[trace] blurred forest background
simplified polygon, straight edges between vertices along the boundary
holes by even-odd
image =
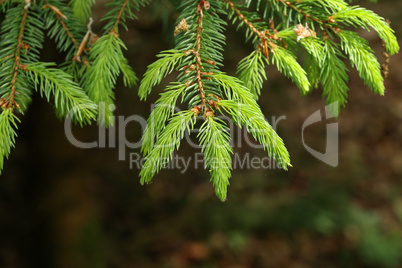
[[[334,168],[314,158],[304,148],[301,139],[302,124],[307,117],[325,105],[320,89],[305,97],[300,97],[298,89],[271,66],[267,70],[269,78],[264,87],[259,103],[268,120],[273,116],[287,116],[278,125],[278,131],[290,152],[293,166],[288,172],[268,169],[234,169],[227,202],[222,203],[216,198],[206,170],[192,168],[182,175],[179,170],[165,170],[155,177],[153,184],[144,187],[139,184],[138,170],[129,168],[129,161],[118,161],[118,149],[79,149],[70,144],[64,134],[63,123],[55,118],[52,106],[36,95],[28,113],[22,118],[17,143],[0,179],[0,268],[42,267],[75,268],[129,267],[204,268],[279,268],[338,267],[347,268],[402,267],[402,53],[391,58],[385,97],[375,96],[358,76],[356,70],[350,70],[350,83],[349,102],[338,117],[340,155],[338,167]],[[136,73],[141,77],[158,52],[171,47],[175,18],[169,10],[169,6],[152,5],[139,13],[139,20],[128,23],[131,31],[120,33],[128,48],[127,55]],[[121,83],[116,91],[117,116],[149,115],[151,105],[163,89],[162,84],[146,102],[139,102],[137,88],[127,89]],[[230,24],[225,52],[225,71],[234,75],[237,62],[252,51],[252,45],[244,43],[244,35]],[[366,1],[356,2],[391,20],[399,40],[402,33],[402,1],[380,0],[378,4],[371,4]],[[321,152],[325,151],[326,125],[324,121],[306,128],[306,143]],[[74,127],[74,134],[85,142],[98,139],[98,130],[96,126],[82,128]],[[360,34],[368,39],[382,63],[381,42],[376,33],[362,30]],[[57,54],[53,42],[48,41],[42,55],[46,61],[61,61],[63,56]],[[95,29],[100,34],[102,25],[98,20],[106,11],[103,7],[104,1],[97,1],[94,11]],[[126,134],[130,141],[139,141],[141,134],[139,124],[127,125]],[[262,157],[266,154],[262,151],[243,146],[235,149],[238,154]],[[184,142],[177,155],[194,156],[195,150]],[[138,151],[128,149],[127,155]]]

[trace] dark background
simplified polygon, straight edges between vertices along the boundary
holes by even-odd
[[[402,97],[401,54],[391,57],[390,74],[386,82],[386,96],[382,97],[374,95],[358,76],[355,70],[350,71],[350,89],[348,103],[339,116],[339,166],[334,168],[316,159],[304,149],[301,139],[302,124],[307,117],[325,105],[320,89],[305,97],[300,97],[298,89],[271,66],[267,69],[269,80],[265,83],[259,103],[268,120],[283,115],[287,118],[279,123],[278,130],[290,153],[293,167],[288,172],[269,169],[246,169],[233,171],[227,201],[223,203],[216,198],[207,170],[193,168],[182,174],[177,170],[163,170],[149,186],[140,186],[137,169],[130,169],[129,161],[118,161],[118,149],[79,149],[70,144],[64,134],[63,123],[55,118],[52,105],[36,95],[28,112],[19,126],[17,144],[5,166],[0,182],[0,267],[10,268],[29,267],[91,268],[110,267],[173,267],[237,268],[254,267],[274,268],[341,267],[402,267]],[[170,48],[174,17],[166,15],[165,11],[152,6],[138,14],[141,20],[129,23],[130,31],[120,34],[128,47],[127,56],[136,73],[141,77],[158,52]],[[148,117],[151,106],[169,79],[175,79],[170,76],[161,87],[157,87],[147,102],[140,102],[137,93],[138,87],[125,89],[120,81],[116,91],[117,116],[129,117],[134,114]],[[235,32],[233,27],[229,27],[225,52],[225,71],[234,75],[237,62],[252,51],[252,47],[244,42],[242,32]],[[384,1],[378,4],[358,3],[391,20],[397,36],[401,36],[401,19],[402,1]],[[306,131],[307,144],[320,151],[325,151],[326,123],[336,122],[331,120],[310,126]],[[82,128],[74,127],[74,134],[85,142],[98,139],[98,130],[96,126]],[[360,35],[368,39],[382,62],[381,42],[374,31],[369,32],[361,30]],[[49,40],[43,53],[44,61],[57,61],[61,57],[54,49],[54,44]],[[128,124],[125,135],[132,141],[140,140],[141,131],[138,124]],[[242,156],[249,152],[251,157],[265,155],[263,151],[243,146],[234,150]],[[183,143],[178,155],[194,157],[195,150]],[[105,13],[100,2],[94,9],[95,22]],[[129,149],[126,155],[140,151]],[[96,26],[100,34],[101,23]]]

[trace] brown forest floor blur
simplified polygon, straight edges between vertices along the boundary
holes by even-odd
[[[286,119],[279,123],[278,130],[290,152],[293,166],[288,172],[276,170],[234,170],[227,202],[221,203],[215,196],[207,170],[192,169],[183,174],[176,170],[165,170],[155,177],[152,185],[140,187],[137,168],[130,170],[128,161],[118,161],[118,149],[78,149],[71,145],[64,136],[63,123],[55,119],[51,105],[36,96],[29,111],[22,121],[16,146],[0,180],[0,268],[38,267],[82,268],[115,267],[170,267],[263,268],[352,267],[402,267],[402,75],[402,53],[391,58],[390,75],[386,82],[386,97],[376,96],[365,86],[355,70],[350,71],[350,90],[348,103],[339,116],[340,161],[338,168],[333,168],[315,159],[302,147],[301,132],[303,121],[311,114],[324,106],[320,90],[315,90],[310,96],[300,97],[297,88],[271,67],[259,103],[268,119],[285,115]],[[170,48],[162,22],[151,18],[149,10],[140,14],[141,20],[130,23],[131,31],[121,33],[129,49],[126,56],[140,77],[159,51]],[[161,88],[156,88],[147,102],[139,102],[136,89],[125,89],[120,85],[116,91],[117,115],[128,116],[138,114],[146,117]],[[251,51],[251,47],[244,44],[242,32],[237,33],[230,27],[226,51],[225,71],[233,75],[237,62]],[[401,17],[402,1],[380,1],[379,5],[357,2],[391,20],[398,36],[402,36]],[[326,121],[312,126],[307,132],[307,144],[319,150],[324,151]],[[82,140],[91,141],[97,139],[97,126],[74,129],[74,133]],[[381,43],[374,31],[361,31],[381,58]],[[132,141],[140,140],[141,132],[137,124],[129,124],[125,135]],[[264,151],[242,147],[234,149],[237,153],[263,157]],[[54,51],[53,44],[49,43],[44,58],[53,62],[58,56]],[[178,155],[194,157],[194,149],[183,144]],[[99,8],[95,14],[96,19],[105,12]],[[136,152],[140,150],[128,150],[127,154]]]

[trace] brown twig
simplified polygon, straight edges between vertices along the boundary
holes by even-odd
[[[200,1],[197,9],[198,17],[197,25],[196,46],[193,53],[195,54],[196,58],[196,77],[199,88],[201,98],[203,105],[206,110],[207,106],[207,102],[205,97],[205,93],[202,80],[202,73],[201,69],[205,69],[203,67],[202,60],[200,55],[201,47],[201,37],[203,30],[203,5],[204,7],[206,1]]]
[[[110,31],[116,36],[118,36],[118,27],[121,21],[121,18],[123,14],[124,9],[125,9],[128,4],[128,0],[126,0],[123,4],[117,16],[116,15],[115,24],[112,30]]]
[[[76,54],[73,59],[73,61],[81,62],[81,56],[84,51],[85,51],[88,41],[93,33],[92,30],[92,26],[93,20],[91,17],[87,26],[88,29],[87,32],[78,48]],[[84,59],[84,63],[86,61],[85,57]]]
[[[259,48],[263,50],[264,55],[267,59],[269,56],[269,45],[273,44],[271,40],[277,40],[278,38],[276,35],[277,32],[275,28],[273,29],[274,33],[275,34],[270,34],[269,30],[259,31],[244,15],[234,4],[231,0],[225,0],[229,5],[230,7],[236,14],[244,23],[247,27],[249,27],[256,36],[260,39],[260,43]]]
[[[64,21],[63,20],[63,19],[68,20],[68,18],[56,7],[49,4],[47,4],[43,6],[43,9],[48,8],[50,8],[55,14],[55,15],[59,22],[63,27],[63,28],[72,42],[78,50],[79,45],[71,33],[68,27]],[[46,4],[48,2],[45,0]]]

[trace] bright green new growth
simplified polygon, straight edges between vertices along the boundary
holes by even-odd
[[[110,33],[100,38],[91,49],[91,55],[89,60],[93,62],[83,77],[83,88],[87,91],[88,95],[94,102],[103,106],[103,108],[99,110],[98,119],[98,123],[108,126],[112,125],[114,117],[113,113],[114,95],[113,91],[118,77],[122,72],[124,79],[125,86],[131,87],[135,85],[137,81],[136,75],[132,70],[122,52],[122,48],[126,49],[124,43],[114,34]]]
[[[261,94],[261,90],[263,86],[264,79],[267,79],[265,68],[268,64],[267,60],[260,51],[253,51],[250,55],[246,57],[242,60],[239,63],[237,74],[239,79],[244,82],[244,86],[248,88],[256,98]]]
[[[0,115],[0,145],[1,143],[0,150],[0,172],[3,168],[5,158],[8,158],[12,147],[14,147],[15,142],[15,138],[17,137],[15,130],[17,127],[17,122],[20,122],[13,112],[11,108],[5,108]]]
[[[75,122],[82,123],[90,124],[96,117],[97,107],[88,97],[77,84],[73,81],[71,76],[59,69],[53,67],[57,65],[50,63],[35,63],[28,66],[26,70],[28,75],[35,85],[35,89],[40,91],[41,96],[45,96],[48,102],[50,102],[52,97],[54,100],[57,117],[64,118],[70,114]]]
[[[222,87],[229,100],[222,100],[218,102],[218,105],[225,109],[232,117],[233,121],[240,127],[245,126],[248,132],[267,150],[269,157],[273,158],[280,167],[287,170],[290,165],[290,161],[289,154],[281,138],[276,133],[265,119],[256,101],[246,87],[244,87],[238,79],[222,74],[216,74],[214,77]]]
[[[76,18],[77,18],[83,23],[85,23],[88,18],[90,17],[92,13],[91,8],[95,3],[96,0],[71,0],[70,3],[69,3]]]
[[[265,119],[257,102],[259,96],[270,89],[263,89],[263,82],[270,77],[265,71],[269,68],[276,68],[298,86],[302,95],[309,93],[315,88],[322,88],[323,95],[330,106],[332,115],[338,115],[340,108],[347,103],[348,85],[348,69],[344,62],[347,58],[374,93],[383,95],[385,90],[383,76],[388,68],[388,56],[399,52],[399,47],[394,32],[386,21],[372,11],[356,6],[349,6],[348,1],[338,0],[306,0],[296,1],[274,0],[249,0],[241,1],[221,0],[207,1],[195,0],[173,1],[167,0],[179,13],[174,34],[175,47],[161,52],[155,62],[149,65],[139,87],[139,98],[144,101],[153,89],[168,75],[176,75],[176,82],[171,82],[161,94],[149,118],[143,135],[141,151],[147,160],[140,173],[141,184],[148,183],[168,163],[186,132],[190,132],[199,120],[201,127],[198,136],[206,167],[209,171],[216,194],[221,200],[225,200],[231,174],[233,149],[230,142],[231,138],[227,125],[220,117],[227,116],[239,127],[244,127],[264,148],[269,156],[285,171],[290,165],[290,157],[283,141]],[[32,95],[36,90],[49,101],[53,101],[57,117],[72,116],[74,121],[82,125],[97,119],[98,124],[113,125],[114,90],[121,75],[126,87],[136,86],[137,78],[123,53],[126,47],[118,35],[121,27],[128,29],[128,20],[137,19],[136,12],[151,1],[145,0],[109,0],[106,6],[110,11],[100,20],[105,21],[104,32],[99,39],[92,29],[91,9],[96,0],[35,0],[2,0],[0,4],[0,10],[2,17],[0,35],[0,107],[0,172],[15,143],[18,116],[27,110]],[[238,63],[237,77],[222,73],[223,51],[226,44],[224,33],[230,20],[238,29],[244,32],[246,42],[251,42],[255,48]],[[367,29],[373,28],[384,42],[387,59],[381,66],[367,41],[355,32],[344,28],[350,26]],[[43,46],[45,34],[54,41],[59,52],[65,54],[65,63],[59,64],[40,62],[40,52]],[[181,112],[175,107],[180,103],[187,108]]]
[[[162,131],[165,126],[165,124],[173,114],[175,111],[175,106],[178,98],[183,92],[186,88],[186,85],[182,84],[171,84],[166,88],[166,92],[159,94],[162,96],[156,101],[156,106],[149,117],[147,121],[147,125],[144,132],[142,143],[141,151],[145,156],[151,151],[154,146],[154,141],[158,134]]]
[[[369,85],[373,92],[377,94],[384,95],[385,86],[384,85],[384,80],[381,74],[380,69],[380,65],[377,60],[377,59],[373,53],[372,49],[368,46],[368,42],[364,39],[360,37],[357,33],[349,31],[342,31],[337,34],[341,41],[342,48],[349,57],[353,66],[355,66],[359,73],[360,77],[364,79],[365,83]]]
[[[368,29],[368,25],[375,30],[379,34],[380,38],[384,40],[386,47],[388,53],[392,55],[399,51],[399,46],[395,35],[393,30],[389,26],[385,20],[370,10],[365,9],[358,6],[352,6],[339,11],[333,17],[334,20],[338,21],[347,25],[352,25],[356,27],[360,27]]]
[[[269,156],[273,158],[285,170],[290,164],[290,158],[282,140],[275,132],[265,119],[253,95],[257,94],[262,85],[262,77],[266,79],[265,72],[257,71],[260,77],[256,79],[252,78],[246,85],[252,85],[254,89],[253,94],[239,79],[222,73],[218,68],[221,64],[222,56],[221,52],[224,41],[223,31],[225,23],[219,19],[218,14],[225,14],[222,4],[213,2],[206,6],[204,2],[189,0],[183,3],[184,8],[178,21],[185,17],[188,24],[188,30],[177,35],[175,48],[160,55],[160,59],[149,66],[141,83],[139,94],[142,99],[146,98],[153,86],[159,84],[162,78],[176,69],[181,71],[178,75],[178,84],[169,87],[167,91],[163,93],[150,117],[143,139],[142,151],[147,160],[140,174],[142,183],[149,183],[152,178],[166,163],[174,151],[174,145],[179,143],[178,138],[183,136],[183,132],[190,121],[189,117],[193,118],[190,125],[194,125],[195,119],[203,121],[198,137],[204,156],[205,166],[210,172],[211,178],[217,195],[222,201],[226,199],[232,165],[231,155],[233,151],[230,141],[230,135],[224,122],[216,116],[227,114],[231,116],[233,121],[241,127],[244,126],[267,151]],[[240,72],[244,82],[256,73],[249,74],[246,70],[252,71],[268,62],[257,52],[250,56],[255,62],[253,67],[245,66]],[[175,114],[165,128],[165,124],[174,112],[174,106],[182,94],[181,102],[188,104],[188,110]],[[298,72],[302,72],[301,68],[297,68],[294,72],[286,69],[285,73],[292,77]],[[188,119],[179,122],[181,113],[188,115]],[[299,65],[292,60],[292,64]]]
[[[141,181],[142,184],[150,182],[153,176],[161,170],[170,160],[175,149],[178,150],[180,145],[180,142],[183,137],[186,130],[189,131],[194,127],[195,121],[195,116],[194,112],[190,111],[184,111],[177,113],[170,119],[168,124],[158,136],[157,142],[154,147],[147,156],[145,163],[140,173]]]
[[[212,117],[208,117],[201,127],[199,135],[199,141],[202,146],[202,152],[204,153],[205,167],[209,169],[211,175],[211,179],[215,188],[216,195],[223,201],[226,200],[227,194],[227,188],[229,184],[229,179],[231,176],[232,163],[231,154],[233,153],[233,149],[230,143],[230,134],[223,120],[215,119]]]
[[[176,50],[169,50],[167,51],[163,51],[159,54],[157,56],[159,59],[148,66],[147,72],[144,74],[144,78],[141,82],[138,95],[140,96],[141,100],[145,100],[151,91],[153,86],[159,85],[163,78],[164,78],[168,75],[174,70],[175,66],[180,65],[182,59],[186,54]]]
[[[358,33],[342,30],[346,26],[360,27],[369,30],[369,27],[373,28],[384,42],[387,51],[391,56],[399,51],[399,46],[393,31],[385,20],[372,11],[356,6],[350,6],[345,1],[337,0],[310,0],[296,1],[274,0],[246,0],[246,5],[234,5],[231,0],[226,0],[233,22],[242,21],[241,25],[246,29],[246,39],[252,39],[257,51],[265,51],[265,57],[271,57],[279,70],[283,70],[285,75],[289,76],[296,85],[301,89],[302,93],[307,93],[312,88],[317,88],[320,82],[323,90],[323,95],[327,100],[327,104],[337,102],[338,107],[333,109],[333,114],[338,115],[341,106],[347,104],[348,78],[348,70],[343,61],[344,56],[349,58],[352,64],[358,71],[360,76],[375,93],[383,95],[384,89],[383,79],[381,75],[381,67],[366,40],[356,34]],[[238,70],[239,76],[251,90],[259,95],[255,85],[260,85],[265,65],[255,63],[255,57],[250,56],[243,59],[239,64]],[[298,44],[305,48],[308,53],[305,60],[302,64],[307,73],[299,67],[293,56],[299,47]],[[271,21],[263,30],[260,21],[274,19],[277,14],[281,19],[277,26]],[[250,7],[254,3],[258,12],[246,11],[245,7]],[[245,76],[242,71],[247,67],[254,75]],[[255,38],[249,38],[252,33]],[[342,50],[338,49],[340,43]]]
[[[310,84],[304,70],[296,60],[295,56],[287,50],[279,46],[272,50],[272,59],[273,63],[277,66],[278,70],[283,73],[288,77],[299,87],[303,94],[307,93],[310,88]]]
[[[320,80],[323,86],[323,96],[327,97],[327,104],[335,103],[338,105],[333,112],[332,110],[330,114],[338,114],[334,111],[339,111],[341,106],[345,105],[347,101],[347,92],[349,89],[347,85],[348,80],[347,69],[346,65],[344,63],[340,58],[342,55],[338,47],[340,46],[336,44],[329,40],[324,40],[324,57],[322,61],[322,68],[320,74]]]

